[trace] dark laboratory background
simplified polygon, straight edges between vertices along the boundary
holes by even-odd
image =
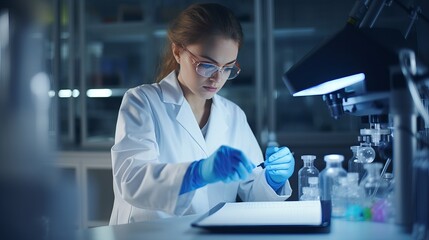
[[[97,0],[44,0],[33,6],[45,28],[42,42],[38,47],[42,50],[40,63],[49,77],[49,97],[50,101],[48,125],[50,148],[54,150],[54,167],[59,170],[60,182],[67,182],[72,190],[68,194],[75,198],[76,226],[82,228],[107,225],[113,201],[112,181],[110,162],[110,148],[113,143],[117,113],[124,92],[129,88],[154,81],[161,54],[164,47],[168,22],[191,3],[209,1],[169,0],[119,0],[115,1]],[[333,119],[321,96],[293,98],[282,81],[282,74],[313,48],[343,27],[356,0],[226,0],[217,2],[231,8],[242,23],[245,40],[237,58],[243,70],[237,78],[227,83],[220,93],[238,104],[246,113],[250,124],[263,149],[274,132],[279,145],[287,145],[295,152],[296,164],[294,176],[291,180],[292,189],[297,187],[297,172],[302,166],[301,155],[308,154],[317,155],[316,166],[321,171],[324,167],[323,156],[330,153],[344,154],[346,161],[353,155],[349,147],[358,144],[359,129],[365,126],[359,117],[344,115],[339,119]],[[429,15],[428,1],[395,0],[385,7],[374,26],[393,28],[405,33],[410,25],[410,10],[412,6],[420,6],[423,14]],[[417,39],[419,57],[429,63],[429,25],[427,21],[417,20],[411,29],[411,35]],[[30,56],[34,51],[29,51],[21,56]],[[297,200],[296,193],[289,200]]]

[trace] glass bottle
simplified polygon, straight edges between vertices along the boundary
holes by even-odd
[[[364,166],[364,162],[360,159],[357,157],[357,153],[360,146],[351,146],[350,149],[352,150],[353,154],[352,158],[349,159],[348,164],[348,172],[351,172],[358,173],[358,182],[361,180],[365,172]]]
[[[305,187],[309,187],[309,178],[312,177],[318,177],[319,173],[318,169],[314,166],[314,161],[317,157],[313,155],[302,155],[301,158],[303,161],[303,166],[298,172],[298,199],[300,199],[303,194],[303,188]]]
[[[386,202],[388,186],[387,182],[381,178],[380,173],[382,167],[381,163],[376,162],[376,163],[365,164],[364,167],[366,169],[367,173],[360,183],[361,189],[363,189],[365,198],[364,201],[364,216],[365,220],[371,220],[381,222],[387,221],[388,215],[388,211],[386,207]]]
[[[332,187],[334,183],[338,183],[338,179],[341,177],[345,177],[348,173],[342,167],[342,163],[344,159],[343,155],[332,154],[324,156],[324,161],[326,162],[326,166],[324,170],[320,173],[319,177],[321,196],[322,201],[331,201],[331,195]]]

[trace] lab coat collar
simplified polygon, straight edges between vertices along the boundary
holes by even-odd
[[[225,132],[228,128],[227,120],[229,116],[224,116],[228,111],[218,95],[214,95],[211,110],[208,129],[205,140],[204,138],[190,106],[188,102],[185,100],[183,92],[178,82],[176,73],[173,71],[160,82],[162,101],[166,103],[171,103],[180,106],[177,112],[176,119],[183,128],[187,131],[200,147],[205,152],[207,156],[216,149],[208,149],[207,146],[217,147],[223,144],[225,141],[223,137]]]
[[[184,95],[182,90],[177,79],[177,76],[175,71],[173,71],[163,79],[159,82],[162,93],[162,101],[166,103],[172,103],[178,105],[182,105],[184,100]]]

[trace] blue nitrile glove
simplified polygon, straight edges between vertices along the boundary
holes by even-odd
[[[272,187],[275,192],[282,187],[285,183],[292,175],[294,171],[294,167],[295,161],[293,155],[287,147],[267,147],[266,151],[265,170],[266,168],[265,174],[268,184]]]
[[[246,179],[252,171],[255,166],[241,151],[227,146],[221,146],[208,158],[193,162],[189,167],[184,177],[181,189],[180,194],[188,192],[197,189],[210,183],[214,183],[219,181],[228,182],[242,180]]]

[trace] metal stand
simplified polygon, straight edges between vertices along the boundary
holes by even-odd
[[[412,188],[412,164],[413,156],[416,150],[417,142],[415,136],[417,129],[417,118],[415,108],[409,91],[405,88],[393,89],[390,100],[390,111],[393,117],[394,128],[393,145],[393,166],[395,181],[395,197],[396,211],[395,219],[396,223],[404,227],[406,232],[411,232],[413,219]]]

